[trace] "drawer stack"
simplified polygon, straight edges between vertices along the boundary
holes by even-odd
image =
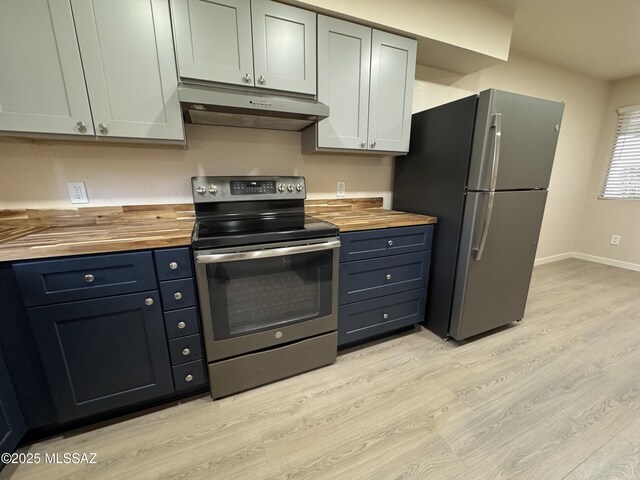
[[[427,294],[433,229],[432,225],[379,229],[341,234],[341,242],[338,333],[338,343],[339,347],[366,340],[423,321]]]
[[[189,248],[173,248],[175,249],[156,250],[154,253],[164,314],[166,332],[169,344],[169,350],[175,388],[177,390],[189,389],[204,384],[206,380],[203,362],[202,345],[198,315],[196,308],[196,296]]]

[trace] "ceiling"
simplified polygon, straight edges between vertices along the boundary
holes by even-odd
[[[487,3],[513,12],[514,18],[511,51],[561,66],[599,78],[613,80],[640,75],[640,0],[483,0]]]

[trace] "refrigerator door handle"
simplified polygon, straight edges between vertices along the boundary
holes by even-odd
[[[502,128],[501,121],[502,113],[495,113],[491,115],[492,119],[491,128],[494,128],[494,144],[492,160],[491,177],[489,190],[493,191],[496,189],[500,156]]]
[[[480,261],[482,257],[486,243],[487,238],[491,221],[492,214],[495,196],[494,190],[489,192],[484,192],[482,193],[488,195],[488,199],[483,227],[478,247],[474,249],[475,255],[475,260]]]

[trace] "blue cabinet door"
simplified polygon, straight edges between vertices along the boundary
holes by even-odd
[[[0,453],[13,452],[18,443],[26,431],[26,426],[22,412],[16,395],[13,386],[2,352],[0,350]]]
[[[173,392],[173,380],[159,295],[157,291],[152,291],[99,299],[81,301],[28,309],[29,319],[59,418],[62,422],[116,409],[163,396]]]

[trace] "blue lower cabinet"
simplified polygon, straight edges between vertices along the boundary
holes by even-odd
[[[29,319],[59,418],[63,422],[105,412],[167,395],[174,391],[171,367],[159,294],[155,291],[106,298],[72,302],[28,309]]]
[[[0,454],[13,452],[20,440],[26,432],[26,424],[20,406],[18,399],[14,390],[12,381],[5,363],[4,356],[0,350],[0,450]],[[4,462],[0,465],[1,469]]]

